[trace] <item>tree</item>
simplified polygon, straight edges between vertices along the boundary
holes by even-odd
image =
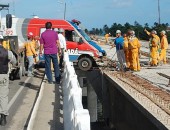
[[[109,33],[109,27],[106,25],[104,25],[103,29],[105,33]]]
[[[103,33],[103,31],[100,27],[99,34],[102,35]]]
[[[148,28],[149,26],[148,22],[147,24],[146,22],[144,25],[144,28]]]
[[[95,34],[99,35],[99,29],[97,27],[95,30]]]
[[[127,22],[123,25],[118,23],[113,23],[110,28],[109,28],[107,24],[106,23],[103,27],[103,29],[93,28],[90,32],[90,33],[93,32],[93,34],[102,35],[100,34],[104,35],[106,33],[111,33],[112,36],[115,36],[116,34],[116,30],[121,30],[122,34],[127,32],[130,29],[134,30],[136,34],[136,35],[139,39],[148,40],[149,38],[149,37],[144,31],[145,27],[148,31],[155,30],[159,33],[157,34],[160,35],[160,33],[163,29],[164,30],[166,31],[169,25],[170,24],[166,23],[158,24],[156,21],[151,28],[148,23],[143,24],[145,25],[143,26],[139,23],[136,21],[134,21],[134,25],[131,25],[131,24]],[[167,32],[167,36],[169,41],[170,41],[170,32]]]
[[[126,30],[131,29],[132,25],[130,25],[127,21],[124,25],[124,26]]]

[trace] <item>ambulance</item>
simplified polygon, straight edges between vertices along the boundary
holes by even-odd
[[[83,31],[83,34],[79,28],[78,30],[78,24],[76,27],[76,21],[74,24],[74,21],[70,22],[65,20],[51,19],[30,18],[18,18],[14,17],[10,18],[5,17],[7,18],[2,18],[1,23],[1,31],[2,31],[4,36],[6,36],[16,38],[20,49],[23,45],[23,44],[27,39],[27,35],[30,31],[31,32],[33,33],[35,37],[40,37],[41,33],[45,31],[45,23],[48,22],[52,22],[52,29],[54,29],[63,28],[65,31],[65,35],[67,47],[67,49],[69,53],[69,57],[70,61],[77,65],[80,69],[85,71],[90,70],[93,66],[95,62],[96,59],[100,58],[105,55],[105,52],[100,50],[90,43],[88,39],[87,38],[87,33],[85,36]],[[6,27],[8,22],[8,26],[11,25],[10,27]]]

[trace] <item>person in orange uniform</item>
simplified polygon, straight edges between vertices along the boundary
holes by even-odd
[[[27,35],[27,39],[29,39],[24,43],[24,47],[26,52],[26,56],[28,60],[28,65],[29,63],[28,68],[28,75],[26,76],[32,77],[33,75],[32,74],[34,62],[34,57],[32,56],[37,56],[34,45],[33,36],[32,32],[31,32]]]
[[[145,28],[145,32],[149,35],[151,36],[150,43],[150,54],[151,60],[150,65],[153,66],[157,66],[158,64],[159,56],[158,51],[159,49],[160,39],[157,35],[157,32],[154,30],[153,30],[150,32],[148,32]]]
[[[135,32],[131,30],[130,33],[128,44],[129,54],[129,58],[131,59],[130,62],[130,70],[135,71],[140,71],[140,64],[139,57],[140,47],[141,45],[138,39],[135,35]]]
[[[161,41],[160,46],[161,50],[160,57],[160,61],[162,64],[162,61],[165,65],[167,63],[166,60],[166,51],[168,48],[168,42],[166,34],[166,32],[164,30],[160,32],[161,36]]]
[[[126,63],[126,68],[128,69],[130,67],[129,54],[128,43],[128,39],[127,34],[125,34],[123,35],[124,39],[124,50]]]
[[[33,45],[35,49],[37,55],[39,53],[39,49],[40,45],[39,41],[40,37],[39,36],[35,36],[33,40]],[[34,59],[35,65],[39,60],[39,59],[36,55],[36,58],[34,55]]]
[[[105,39],[107,44],[109,41],[110,40],[108,40],[110,35],[112,34],[109,33],[107,34],[105,34]]]

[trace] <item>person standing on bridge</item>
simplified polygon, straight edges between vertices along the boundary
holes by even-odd
[[[150,46],[149,44],[150,48],[150,54],[151,60],[150,65],[153,66],[157,66],[158,64],[159,54],[158,54],[160,42],[160,38],[157,36],[157,32],[154,30],[151,31],[151,33],[149,32],[145,29],[144,31],[150,36],[151,36],[150,41]]]
[[[61,51],[60,60],[59,67],[62,68],[63,59],[64,53],[67,49],[66,46],[66,40],[64,36],[64,29],[60,28],[58,31],[59,42],[60,44]]]
[[[118,67],[118,70],[124,70],[126,67],[126,63],[125,56],[123,48],[124,44],[124,40],[122,36],[121,37],[121,32],[122,31],[118,30],[116,32],[116,38],[114,42],[114,44],[116,47],[117,58],[119,63],[117,67]]]
[[[105,39],[107,45],[109,42],[109,36],[112,34],[108,33],[106,34],[105,35]]]
[[[3,42],[4,39],[2,35],[0,35],[0,69],[1,67],[0,72],[0,112],[1,116],[0,121],[0,125],[5,126],[7,122],[6,120],[6,116],[9,115],[8,110],[8,102],[9,86],[8,88],[9,82],[9,71],[8,62],[10,62],[12,64],[16,64],[16,59],[12,52],[8,50],[7,50],[2,46]]]
[[[162,65],[162,61],[165,65],[166,63],[166,51],[168,48],[168,42],[166,34],[166,32],[164,30],[160,32],[161,36],[161,41],[160,46],[161,50],[160,55],[160,62]]]
[[[135,71],[140,71],[140,64],[139,59],[140,47],[141,45],[137,37],[135,36],[135,32],[131,30],[129,33],[130,33],[130,34],[128,42],[128,46],[130,61],[130,70]]]
[[[47,21],[45,25],[46,29],[41,35],[40,42],[40,51],[39,53],[41,57],[42,53],[43,47],[44,49],[45,67],[45,73],[47,77],[49,84],[53,84],[52,74],[51,67],[51,60],[52,60],[54,68],[55,78],[56,83],[59,84],[60,82],[60,74],[58,62],[58,58],[57,54],[58,52],[61,53],[61,51],[59,43],[58,34],[53,30],[52,29],[52,23]],[[57,46],[58,44],[58,48]]]
[[[33,73],[34,59],[35,56],[36,58],[37,54],[35,50],[35,43],[33,37],[33,33],[31,32],[29,32],[27,36],[27,40],[28,39],[24,44],[24,47],[26,52],[26,56],[28,60],[28,72],[27,76],[32,77],[33,76],[32,72]]]
[[[126,63],[126,67],[129,68],[130,67],[129,54],[128,43],[128,39],[127,34],[125,34],[123,35],[124,41],[124,50]]]

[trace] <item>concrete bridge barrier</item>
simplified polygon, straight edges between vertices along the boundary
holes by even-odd
[[[63,78],[62,82],[63,94],[63,106],[64,126],[64,130],[90,130],[90,117],[89,112],[87,109],[83,109],[82,100],[82,90],[79,84],[73,65],[69,60],[68,54],[66,51],[64,54],[64,71],[62,76]]]

